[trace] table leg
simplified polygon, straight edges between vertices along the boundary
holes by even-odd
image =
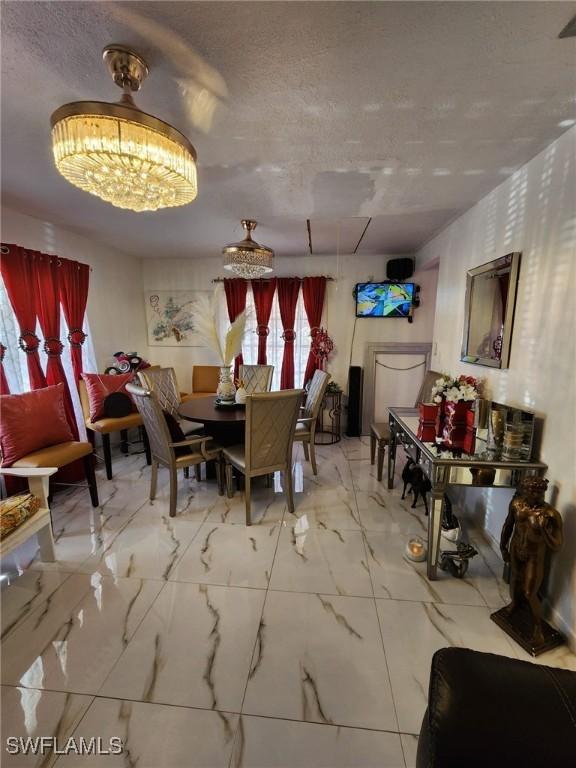
[[[388,460],[387,464],[388,482],[388,489],[392,489],[394,484],[395,465],[396,457],[396,433],[391,423],[390,426],[390,441],[388,449]]]
[[[437,569],[440,551],[440,540],[442,521],[444,493],[444,488],[438,489],[432,489],[431,496],[431,500],[428,524],[428,545],[427,568],[427,576],[429,580],[435,580],[437,577]]]

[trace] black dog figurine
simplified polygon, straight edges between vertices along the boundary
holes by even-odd
[[[401,476],[404,482],[403,494],[401,498],[404,499],[408,485],[414,496],[413,502],[411,506],[412,508],[416,507],[419,496],[422,496],[424,503],[426,517],[429,514],[426,494],[431,490],[431,483],[424,473],[420,466],[414,462],[410,457],[403,469]]]

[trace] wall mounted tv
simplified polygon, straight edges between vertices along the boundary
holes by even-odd
[[[355,290],[356,300],[356,317],[407,318],[411,317],[415,296],[415,283],[384,282],[372,283],[358,283]]]

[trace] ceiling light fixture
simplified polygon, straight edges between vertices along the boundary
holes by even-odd
[[[245,219],[241,222],[246,234],[244,240],[225,246],[222,252],[225,258],[224,265],[225,269],[233,272],[239,276],[246,279],[260,278],[265,274],[272,272],[274,253],[270,248],[260,245],[252,239],[251,232],[257,227],[257,221]]]
[[[134,103],[130,92],[138,91],[149,70],[145,61],[137,54],[123,46],[112,45],[104,48],[103,57],[116,84],[124,90],[120,102],[114,103],[91,101],[69,103],[56,110],[51,116],[53,152],[57,169],[70,183],[118,207],[135,211],[149,211],[188,204],[197,197],[196,151],[188,139],[171,125],[140,110]]]

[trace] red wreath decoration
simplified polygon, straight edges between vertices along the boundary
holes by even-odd
[[[332,340],[325,329],[320,328],[314,333],[311,348],[318,365],[322,368],[327,359],[334,348],[334,344]]]

